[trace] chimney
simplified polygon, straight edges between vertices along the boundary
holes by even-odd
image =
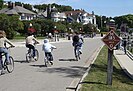
[[[8,1],[8,8],[13,9],[15,7],[15,3],[14,3],[10,1],[9,3]]]
[[[15,8],[15,3],[12,3],[12,8]]]

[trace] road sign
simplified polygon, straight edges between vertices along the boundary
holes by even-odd
[[[107,46],[110,50],[114,50],[113,49],[120,41],[121,40],[118,36],[114,31],[115,30],[111,30],[102,40]]]

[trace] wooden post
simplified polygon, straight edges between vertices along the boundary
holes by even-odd
[[[108,49],[108,56],[107,69],[107,85],[112,85],[112,80],[113,66],[113,50]]]

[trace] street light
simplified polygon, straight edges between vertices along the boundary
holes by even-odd
[[[101,17],[101,29],[102,27],[102,15]]]

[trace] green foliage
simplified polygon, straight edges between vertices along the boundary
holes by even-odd
[[[10,24],[9,21],[8,16],[5,14],[0,14],[0,29],[3,30],[7,30]]]
[[[41,25],[37,23],[36,23],[33,25],[35,29],[37,32],[37,34],[41,34]]]
[[[3,5],[3,0],[0,0],[0,9],[2,9]]]
[[[65,31],[67,30],[65,25],[60,22],[59,22],[54,25],[58,28],[55,29],[59,30],[60,34],[61,33],[67,32]]]
[[[5,14],[0,14],[0,29],[5,31],[7,35],[8,38],[12,39],[16,33],[16,32],[20,32],[18,31],[23,30],[23,24],[19,19],[19,17],[15,15],[11,16],[9,16]]]
[[[90,23],[83,26],[83,31],[86,33],[93,32],[97,32],[97,28],[92,24]]]
[[[114,19],[116,23],[117,25],[118,23],[118,27],[119,29],[122,23],[126,23],[128,27],[133,28],[133,15],[131,14],[127,14],[129,15],[118,16],[120,17],[114,17]]]
[[[46,10],[47,6],[47,4],[43,4],[41,5],[34,5],[34,7],[40,10]]]
[[[59,4],[54,3],[52,5],[51,3],[51,8],[55,6],[58,10],[60,12],[69,11],[73,10],[71,6],[57,5]],[[34,7],[40,10],[46,10],[46,8],[50,5],[48,4],[44,4],[40,5],[34,5]]]
[[[29,9],[27,10],[32,10],[32,6],[29,4],[24,4],[24,8]]]
[[[15,2],[15,5],[18,6],[22,6],[22,3],[20,2]]]

